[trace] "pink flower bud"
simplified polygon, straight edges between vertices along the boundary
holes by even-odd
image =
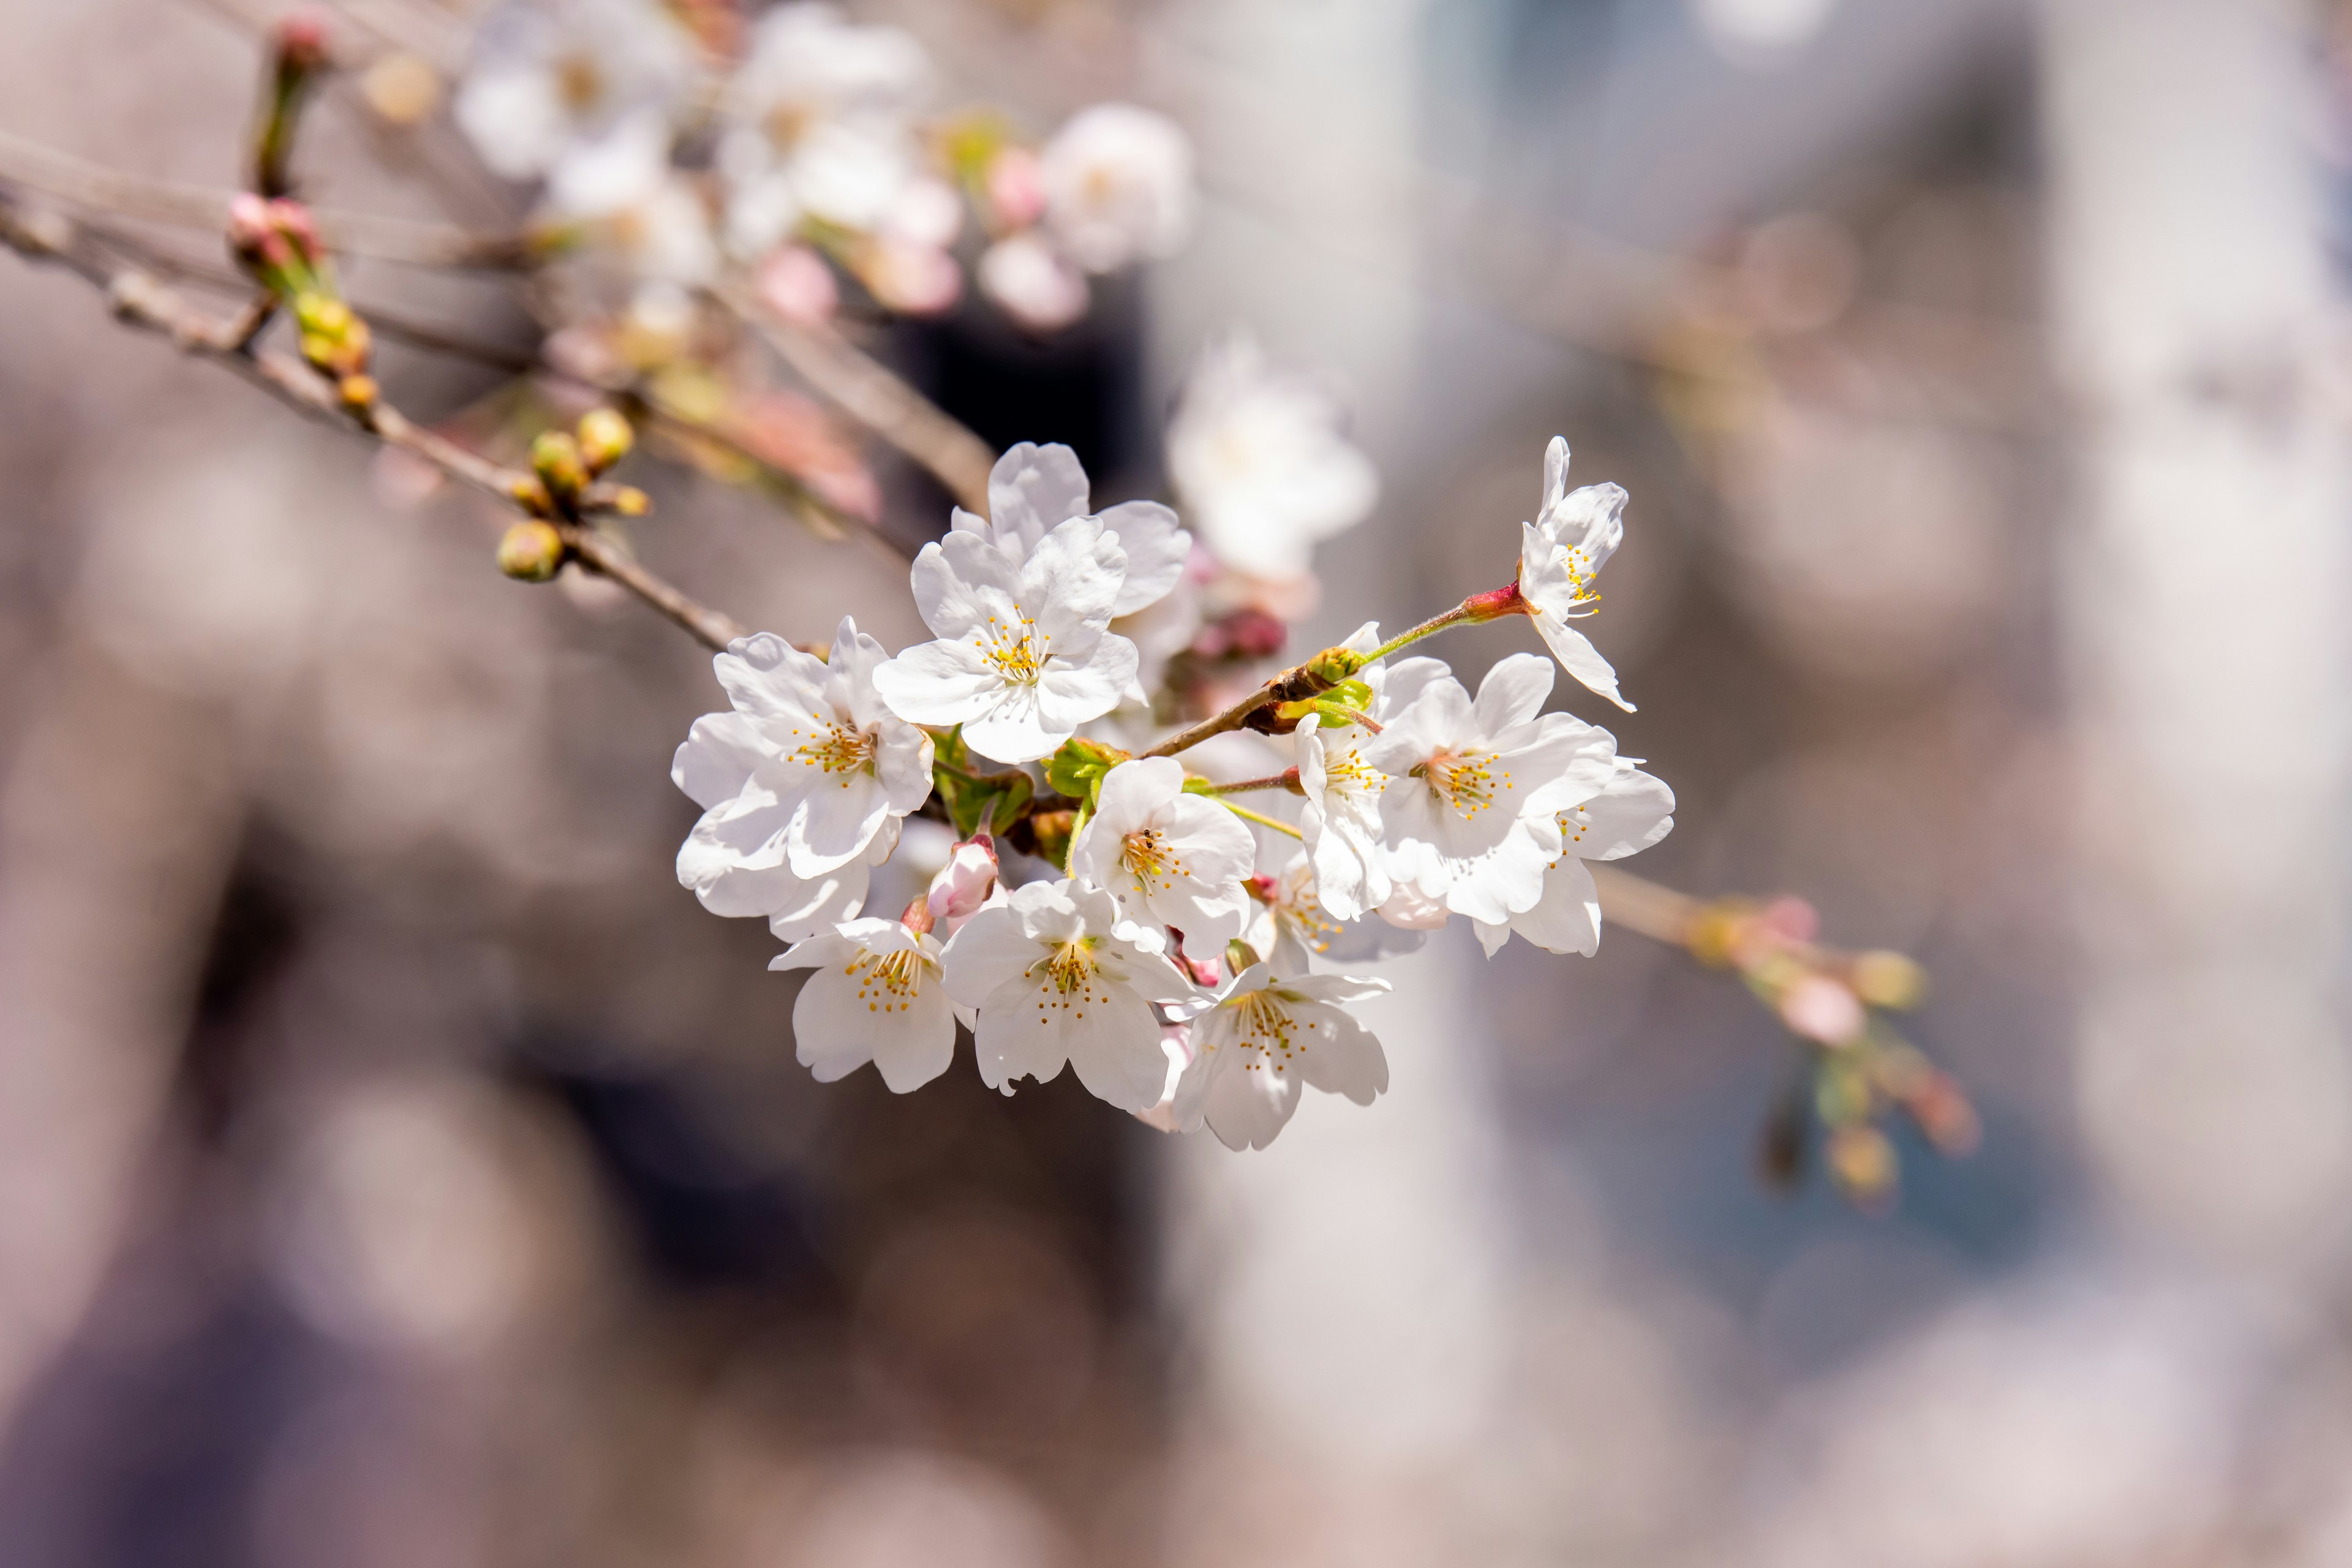
[[[1034,224],[1044,214],[1045,200],[1036,155],[1027,148],[1009,146],[1000,151],[988,165],[984,176],[985,192],[998,227],[1008,229],[1025,228]]]
[[[761,300],[784,320],[803,326],[822,325],[837,312],[840,293],[833,270],[814,250],[805,246],[793,245],[775,250],[760,267],[756,284]]]
[[[283,17],[277,26],[276,40],[279,58],[288,68],[305,72],[319,69],[327,63],[329,40],[328,20],[316,7],[305,6]]]
[[[934,924],[952,935],[961,925],[988,903],[997,891],[999,865],[992,838],[983,834],[956,846],[946,866],[934,877],[926,900]]]
[[[902,314],[922,316],[941,313],[953,305],[962,293],[962,273],[952,257],[940,247],[883,237],[867,248],[859,268],[862,281],[885,308]]]
[[[1826,976],[1810,973],[1790,985],[1780,998],[1779,1010],[1785,1025],[1797,1035],[1833,1047],[1846,1046],[1859,1037],[1866,1026],[1867,1017],[1862,1004],[1849,987]]]

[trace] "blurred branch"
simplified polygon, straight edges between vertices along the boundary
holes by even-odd
[[[333,386],[294,356],[257,350],[252,341],[267,317],[267,306],[257,300],[226,321],[213,319],[189,306],[150,273],[113,263],[80,226],[55,214],[26,213],[15,202],[0,197],[0,241],[28,259],[60,266],[103,289],[117,319],[128,325],[166,338],[184,354],[226,367],[300,413],[365,435],[416,457],[450,478],[510,503],[532,476],[495,463],[412,421],[387,404],[348,406]],[[614,540],[593,527],[565,524],[561,529],[565,545],[583,565],[613,580],[716,651],[747,632],[734,618],[700,605],[635,562]],[[610,504],[610,497],[591,496],[592,503]]]

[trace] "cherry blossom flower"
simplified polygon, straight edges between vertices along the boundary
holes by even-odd
[[[917,606],[938,639],[906,650],[874,672],[876,687],[897,714],[919,725],[963,725],[963,740],[984,755],[1012,763],[1045,757],[1071,737],[1077,726],[1111,710],[1133,681],[1138,659],[1133,644],[1106,630],[1123,583],[1126,557],[1098,519],[1073,516],[1051,528],[1024,557],[974,531],[960,529],[922,549],[910,573]]]
[[[981,255],[975,270],[980,290],[1025,329],[1048,333],[1066,327],[1084,316],[1090,302],[1090,291],[1084,275],[1034,231],[1022,231],[997,241]]]
[[[1490,957],[1515,931],[1535,945],[1555,952],[1595,953],[1600,938],[1601,912],[1598,892],[1586,862],[1615,860],[1655,845],[1673,829],[1674,795],[1664,782],[1638,769],[1630,759],[1614,758],[1614,774],[1589,799],[1559,809],[1554,818],[1560,847],[1546,868],[1539,900],[1502,923],[1476,922],[1480,941]]]
[[[872,869],[888,861],[899,840],[899,818],[888,818],[861,858],[809,879],[796,877],[784,858],[771,865],[751,866],[721,841],[688,836],[677,857],[677,878],[711,913],[735,918],[768,918],[772,935],[790,943],[826,931],[860,913],[868,894]],[[704,782],[720,771],[715,767],[700,776]]]
[[[942,944],[929,932],[918,933],[896,919],[858,919],[841,923],[833,932],[814,937],[771,961],[770,970],[815,970],[800,993],[793,1014],[797,1058],[820,1082],[833,1082],[871,1060],[892,1092],[908,1093],[944,1073],[953,1058],[956,1016],[942,981]]]
[[[457,121],[491,171],[515,180],[546,177],[558,207],[577,216],[612,211],[646,194],[667,166],[670,111],[693,75],[693,44],[684,30],[652,0],[570,0],[560,5],[519,0],[495,9],[477,33],[477,55],[453,105]]]
[[[999,884],[999,862],[992,839],[985,834],[956,845],[947,863],[935,876],[926,894],[926,907],[936,929],[944,929],[950,937],[977,911],[1004,898]]]
[[[1125,920],[1138,927],[1175,926],[1197,952],[1213,952],[1225,941],[1242,934],[1252,902],[1243,883],[1253,868],[1256,848],[1252,834],[1238,817],[1211,798],[1184,792],[1185,770],[1176,759],[1161,757],[1121,762],[1110,769],[1101,782],[1096,808],[1071,848],[1069,863],[1074,874],[1110,893]]]
[[[1548,647],[1571,677],[1629,712],[1635,710],[1621,694],[1612,667],[1570,621],[1591,614],[1600,596],[1593,585],[1598,572],[1618,547],[1623,533],[1622,512],[1628,498],[1622,487],[1607,483],[1567,490],[1570,449],[1564,438],[1554,437],[1546,450],[1544,501],[1537,521],[1522,524],[1523,538],[1517,586]]]
[[[1025,561],[1052,530],[1066,520],[1089,515],[1090,485],[1082,465],[1068,446],[1024,443],[1010,447],[993,465],[989,482],[990,516],[984,520],[959,507],[952,511],[952,531],[977,534]],[[1126,558],[1124,579],[1112,606],[1113,616],[1135,615],[1171,593],[1183,575],[1193,542],[1171,509],[1155,501],[1132,500],[1113,505],[1095,516]]]
[[[1236,571],[1262,577],[1292,578],[1307,574],[1314,545],[1362,521],[1379,495],[1378,476],[1368,458],[1344,437],[1339,405],[1314,381],[1276,368],[1247,336],[1237,336],[1206,352],[1189,378],[1166,440],[1170,473],[1189,510],[1217,558]]]
[[[727,912],[774,914],[814,901],[824,910],[837,907],[852,888],[862,900],[862,869],[826,880],[827,874],[863,865],[884,825],[918,808],[930,792],[931,740],[883,708],[872,681],[884,650],[845,616],[825,662],[801,652],[769,633],[740,639],[713,661],[732,709],[698,720],[674,759],[672,777],[705,811],[679,854],[679,878],[714,909],[713,898],[732,907]],[[730,872],[762,873],[782,869],[785,876],[728,884]]]
[[[949,995],[978,1012],[974,1040],[983,1081],[1006,1092],[1023,1077],[1047,1082],[1069,1064],[1090,1092],[1124,1110],[1144,1110],[1160,1100],[1168,1070],[1160,1021],[1150,1004],[1185,1002],[1196,993],[1165,954],[1157,934],[1126,927],[1109,893],[1069,880],[1028,884],[1013,891],[1003,905],[978,911],[948,945],[942,961]]]
[[[1293,1116],[1304,1086],[1339,1094],[1367,1107],[1389,1086],[1386,1058],[1376,1037],[1341,1006],[1390,991],[1385,981],[1336,975],[1278,977],[1267,963],[1249,966],[1218,992],[1213,1005],[1190,1022],[1190,1043],[1194,1058],[1177,1090],[1172,1116],[1180,1127],[1206,1126],[1228,1149],[1266,1148]]]
[[[1108,102],[1082,110],[1065,124],[1040,152],[1039,179],[1046,203],[1045,223],[1066,254],[1087,272],[1100,274],[1171,253],[1184,240],[1191,227],[1194,200],[1192,149],[1181,129],[1166,116],[1131,105]]]
[[[1319,900],[1340,921],[1355,921],[1390,898],[1393,883],[1388,870],[1381,805],[1390,780],[1365,754],[1373,731],[1360,725],[1343,725],[1309,713],[1297,728],[1299,783],[1307,803],[1299,819],[1304,845],[1316,871]],[[1415,658],[1391,667],[1384,663],[1369,666],[1358,675],[1374,692],[1368,714],[1375,725],[1385,726],[1433,680],[1451,678],[1447,666],[1435,658]],[[1367,624],[1339,646],[1366,653],[1380,644],[1377,624]]]
[[[1528,653],[1502,659],[1484,679],[1475,702],[1452,676],[1433,679],[1361,751],[1366,763],[1391,778],[1381,797],[1384,858],[1393,883],[1414,883],[1424,897],[1474,919],[1500,924],[1541,899],[1545,870],[1560,848],[1555,814],[1598,793],[1613,775],[1614,738],[1566,714],[1539,713],[1554,680],[1549,661]]]
[[[1342,963],[1360,963],[1420,948],[1426,932],[1377,920],[1339,921],[1321,903],[1317,872],[1303,848],[1275,873],[1257,876],[1249,885],[1255,909],[1241,940],[1267,963],[1277,975],[1287,977],[1310,973],[1314,958]],[[1438,924],[1444,924],[1444,911],[1438,908]]]

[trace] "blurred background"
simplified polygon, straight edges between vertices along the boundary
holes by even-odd
[[[1369,1111],[1318,1098],[1261,1154],[1151,1131],[1061,1080],[1002,1100],[961,1070],[900,1099],[867,1073],[820,1087],[792,1058],[793,981],[759,923],[707,916],[669,867],[696,809],[665,778],[671,749],[719,694],[695,647],[592,583],[535,590],[490,569],[499,519],[113,324],[79,282],[0,262],[0,1563],[35,1564],[1192,1565],[1638,1564],[1674,1568],[2082,1568],[2352,1563],[2352,1079],[2345,1013],[2352,489],[2342,237],[2352,158],[2352,20],[2294,0],[906,0],[856,8],[923,37],[961,95],[1052,116],[1114,94],[1166,109],[1194,136],[1206,200],[1195,239],[1042,345],[973,308],[887,340],[891,358],[991,441],[1070,440],[1108,500],[1160,492],[1160,426],[1187,364],[1231,326],[1336,378],[1384,482],[1378,515],[1322,552],[1313,647],[1372,616],[1400,626],[1504,579],[1551,433],[1634,498],[1597,637],[1643,708],[1611,725],[1679,795],[1678,831],[1639,867],[1684,889],[1803,895],[1833,942],[1910,950],[1937,982],[1911,1032],[1975,1097],[1986,1136],[1964,1163],[1910,1147],[1891,1215],[1758,1181],[1757,1134],[1797,1050],[1735,982],[1621,930],[1588,962],[1447,935],[1403,961],[1377,1015],[1394,1083]],[[0,129],[149,175],[233,184],[268,7],[183,0],[0,0]],[[672,474],[638,540],[648,561],[752,625],[814,637],[845,607],[893,647],[920,635],[895,556],[803,532],[740,491]],[[440,148],[390,140],[330,91],[304,149],[320,201],[378,212],[438,211]],[[502,340],[526,333],[510,284],[355,263],[353,289]],[[386,348],[404,403],[461,407],[493,374]],[[893,528],[936,533],[946,502],[916,474],[881,474]],[[1443,649],[1466,676],[1534,639],[1507,624]]]

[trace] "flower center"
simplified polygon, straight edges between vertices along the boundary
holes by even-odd
[[[1324,764],[1327,793],[1365,796],[1381,793],[1388,775],[1364,763],[1353,746],[1342,750],[1326,752]]]
[[[1236,1014],[1236,1028],[1241,1045],[1255,1051],[1256,1059],[1244,1063],[1247,1071],[1270,1067],[1275,1073],[1283,1074],[1301,1049],[1296,1040],[1296,1021],[1272,990],[1260,990],[1246,994],[1231,1004]]]
[[[1039,1023],[1046,1024],[1054,1011],[1070,1012],[1077,1021],[1086,1018],[1087,1005],[1108,1003],[1108,992],[1097,988],[1094,981],[1101,966],[1092,952],[1098,938],[1078,937],[1058,944],[1040,965],[1033,966],[1032,974],[1044,971],[1038,994]]]
[[[1275,907],[1275,919],[1286,924],[1303,945],[1318,953],[1326,953],[1342,928],[1324,912],[1312,888],[1301,888],[1297,893]]]
[[[827,723],[816,738],[802,745],[792,755],[793,760],[821,770],[826,773],[846,775],[872,768],[877,744],[876,735],[835,721]],[[844,775],[840,787],[848,788],[850,779]]]
[[[1169,890],[1184,870],[1181,859],[1159,828],[1150,828],[1128,833],[1123,838],[1119,862],[1135,879],[1140,890],[1147,893]]]
[[[907,1011],[915,996],[919,996],[928,966],[919,952],[904,949],[886,954],[862,952],[844,968],[844,974],[858,982],[857,999],[867,1001],[869,1011]]]
[[[1412,771],[1425,780],[1433,793],[1466,820],[1472,820],[1493,805],[1497,795],[1509,788],[1511,774],[1495,765],[1499,760],[1495,753],[1474,752],[1457,753],[1440,752]]]
[[[595,58],[586,54],[570,54],[556,65],[554,73],[558,97],[566,109],[575,114],[582,114],[593,110],[603,100],[606,89],[604,73]]]
[[[1556,818],[1563,837],[1562,854],[1548,863],[1547,870],[1556,868],[1564,859],[1576,857],[1576,847],[1590,830],[1591,823],[1589,809],[1581,806],[1559,813]]]
[[[1597,605],[1601,597],[1594,585],[1594,570],[1589,566],[1586,552],[1580,547],[1570,546],[1562,548],[1559,564],[1570,588],[1570,602],[1573,605]]]
[[[992,616],[984,631],[976,635],[976,643],[984,660],[1009,684],[1035,685],[1046,657],[1040,646],[1034,620],[1016,612],[1017,619],[1009,625]]]

